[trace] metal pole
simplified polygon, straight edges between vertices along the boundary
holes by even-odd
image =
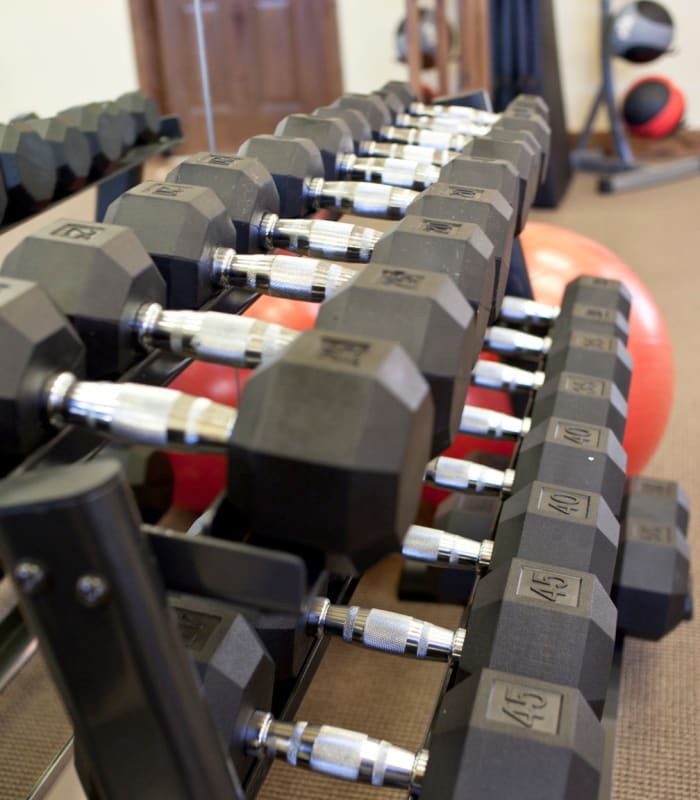
[[[193,4],[197,38],[198,56],[199,56],[202,90],[208,137],[210,151],[215,152],[216,148],[213,115],[209,80],[208,63],[204,30],[202,5],[201,0],[194,0]]]

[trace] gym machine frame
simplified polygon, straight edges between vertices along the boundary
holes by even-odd
[[[583,130],[570,156],[571,164],[575,169],[602,173],[598,187],[601,192],[609,193],[643,188],[687,176],[700,171],[700,156],[690,156],[658,163],[644,164],[635,158],[626,135],[622,121],[617,111],[612,70],[612,53],[607,28],[611,13],[611,0],[601,0],[601,60],[602,82],[590,110]],[[609,122],[614,154],[609,156],[602,150],[589,147],[595,119],[601,106],[605,109]]]

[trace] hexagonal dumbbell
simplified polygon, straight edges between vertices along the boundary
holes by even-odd
[[[619,524],[603,497],[594,493],[577,490],[553,482],[536,481],[508,498],[503,504],[493,540],[472,540],[439,529],[413,525],[403,539],[402,550],[405,557],[427,563],[480,570],[503,563],[514,557],[547,563],[594,574],[608,592],[612,584],[619,537]]]
[[[89,104],[85,106],[77,106],[66,109],[58,113],[57,117],[64,117],[71,123],[77,126],[86,137],[90,147],[91,162],[90,167],[90,179],[98,178],[110,170],[115,166],[122,154],[123,142],[121,131],[116,117],[102,109],[96,104]]]
[[[311,139],[266,135],[259,135],[246,140],[238,151],[240,155],[257,159],[272,175],[280,197],[280,215],[287,217],[299,217],[316,210],[328,208],[361,216],[395,219],[403,218],[409,204],[417,198],[417,193],[406,188],[349,181],[326,181],[321,153]]]
[[[156,101],[141,91],[137,90],[120,95],[115,101],[118,106],[129,113],[134,120],[136,132],[136,143],[147,143],[157,139],[160,132],[160,110]]]
[[[480,798],[518,797],[522,800],[552,799],[583,800],[597,796],[603,757],[604,735],[599,723],[578,692],[561,686],[493,670],[485,670],[447,691],[436,713],[436,723],[431,734],[430,756],[421,786],[422,800],[444,800],[461,798],[472,794]]]
[[[381,235],[379,230],[324,220],[285,219],[279,216],[280,199],[273,178],[257,160],[232,154],[198,153],[182,162],[167,175],[168,182],[205,186],[213,190],[225,206],[236,229],[237,243],[240,250],[247,253],[267,252],[276,247],[326,258],[363,262],[368,260],[374,245]]]
[[[51,200],[55,191],[57,178],[56,167],[53,151],[49,143],[43,140],[36,131],[22,123],[0,125],[0,166],[7,202],[4,216],[5,222],[19,219],[38,210]]]
[[[118,376],[151,349],[159,349],[179,355],[240,367],[255,367],[270,353],[277,353],[297,335],[295,331],[249,318],[213,312],[166,310],[166,286],[156,267],[131,230],[121,226],[60,219],[25,237],[6,257],[0,268],[1,275],[35,281],[43,287],[72,324],[87,347],[86,374],[93,379]]]
[[[642,476],[635,476],[629,479],[622,520],[619,558],[613,586],[613,597],[619,608],[619,628],[632,635],[657,640],[672,630],[685,618],[685,607],[690,588],[690,553],[686,535],[689,512],[687,495],[676,482],[659,480]]]
[[[147,250],[166,282],[168,290],[168,306],[172,308],[196,308],[221,289],[231,287],[287,298],[319,302],[347,283],[356,273],[356,269],[315,259],[282,255],[242,254],[235,249],[237,238],[229,213],[214,192],[208,188],[177,183],[143,182],[121,195],[107,209],[104,221],[130,227]]]
[[[83,425],[109,437],[153,446],[213,452],[225,451],[235,420],[235,411],[225,406],[169,389],[128,383],[90,382],[80,380],[78,376],[84,374],[85,349],[78,336],[44,291],[35,283],[4,277],[0,285],[0,339],[3,343],[3,378],[0,396],[0,436],[4,459],[10,463],[29,453],[57,429],[70,424]]]
[[[77,126],[60,117],[41,119],[35,114],[22,116],[16,124],[35,131],[41,139],[49,144],[53,153],[57,176],[54,198],[61,197],[82,187],[87,181],[91,163],[90,147],[86,137]]]

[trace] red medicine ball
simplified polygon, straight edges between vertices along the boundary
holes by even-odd
[[[641,79],[628,90],[624,100],[622,114],[628,129],[633,135],[650,138],[661,138],[674,132],[681,123],[685,110],[685,99],[680,89],[671,81],[664,77],[654,76]]]

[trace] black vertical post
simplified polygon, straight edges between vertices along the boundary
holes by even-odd
[[[83,774],[89,776],[91,794],[110,800],[161,797],[171,800],[227,800],[244,795],[197,685],[195,673],[166,606],[164,589],[150,559],[132,496],[117,462],[107,459],[6,479],[0,483],[0,555],[14,581],[24,614],[37,636],[74,725],[81,748]]]

